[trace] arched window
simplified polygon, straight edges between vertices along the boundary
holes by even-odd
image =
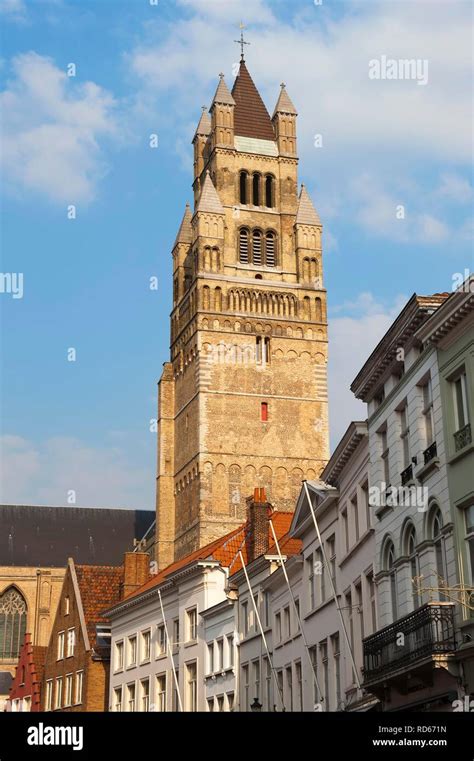
[[[249,232],[247,228],[241,228],[239,232],[239,261],[242,263],[249,263]]]
[[[416,587],[420,573],[419,572],[419,559],[416,550],[416,534],[415,527],[410,522],[405,530],[405,540],[404,553],[408,556],[410,573],[411,591],[413,598],[413,608],[416,609],[420,604],[420,597]]]
[[[430,538],[434,541],[435,551],[436,571],[437,577],[436,586],[440,587],[447,583],[447,576],[444,537],[442,532],[443,524],[442,515],[438,505],[434,503],[430,516]],[[445,595],[439,594],[440,600],[445,600]]]
[[[265,236],[265,262],[266,266],[272,267],[276,266],[276,234],[272,231],[268,231]]]
[[[26,601],[18,590],[13,587],[9,587],[0,597],[0,658],[12,660],[17,659],[23,642],[26,630],[27,608]]]
[[[266,175],[265,180],[265,206],[271,209],[274,205],[274,179],[272,175]]]
[[[397,578],[395,564],[395,550],[393,542],[390,540],[385,544],[384,553],[383,566],[385,571],[389,572],[389,578],[390,596],[392,615],[392,622],[396,621],[398,617]]]
[[[258,229],[253,231],[252,236],[252,263],[257,266],[261,266],[263,262],[262,261],[262,232]]]
[[[248,203],[247,197],[248,175],[247,171],[244,170],[240,172],[239,185],[240,199],[240,203],[244,205]]]
[[[254,173],[253,176],[252,183],[253,205],[260,206],[260,185],[261,175],[258,173]]]

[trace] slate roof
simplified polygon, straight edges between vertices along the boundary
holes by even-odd
[[[209,170],[207,169],[200,197],[197,205],[196,212],[207,212],[211,213],[224,214],[224,210],[216,189],[210,176]]]
[[[209,560],[217,561],[223,566],[229,568],[229,573],[233,574],[242,568],[239,554],[241,550],[245,565],[249,562],[249,555],[248,551],[249,539],[248,523],[245,523],[233,531],[173,563],[148,580],[145,584],[127,596],[127,600],[136,597],[160,584],[175,573],[198,561]],[[274,511],[271,515],[272,522],[283,554],[291,555],[301,551],[301,541],[289,538],[288,534],[294,513]],[[273,535],[269,524],[269,549],[268,554],[277,554],[273,541]]]
[[[213,99],[212,104],[216,103],[232,105],[235,105],[235,101],[227,86],[225,82],[224,74],[219,74],[220,80]]]
[[[124,552],[133,549],[133,539],[141,539],[155,518],[154,511],[105,508],[56,507],[15,505],[0,505],[0,566],[65,567],[70,556],[79,564],[93,564],[100,560],[105,565],[117,565],[122,562]]]
[[[211,126],[212,126],[210,117],[207,108],[203,107],[203,110],[195,132],[195,136],[202,135],[206,136],[210,134],[211,130]]]
[[[321,221],[304,184],[302,184],[298,204],[296,220],[296,224],[321,225]]]
[[[240,63],[239,72],[235,80],[232,90],[232,96],[235,101],[234,118],[234,135],[252,137],[274,141],[275,137],[272,123],[268,112],[243,60]]]
[[[285,84],[281,84],[281,89],[277,103],[274,110],[273,117],[276,113],[280,112],[297,115],[296,109],[289,96],[285,88]]]
[[[180,227],[177,234],[173,248],[179,243],[183,243],[190,244],[192,241],[192,227],[191,225],[192,215],[189,204],[187,203]]]

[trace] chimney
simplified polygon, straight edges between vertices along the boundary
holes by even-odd
[[[271,510],[271,506],[266,497],[265,489],[262,487],[255,488],[253,497],[247,498],[247,521],[249,533],[248,540],[248,561],[250,562],[268,551],[269,543],[269,527],[268,520]]]
[[[123,593],[123,598],[130,594],[136,589],[144,584],[149,579],[149,568],[150,558],[148,553],[140,552],[126,552],[124,555],[124,570]]]

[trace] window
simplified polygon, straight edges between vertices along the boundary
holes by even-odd
[[[268,337],[263,338],[260,336],[256,336],[256,364],[264,366],[270,363],[270,338]]]
[[[141,658],[142,662],[150,661],[150,654],[151,634],[150,629],[146,631],[142,632],[141,639]]]
[[[162,625],[157,625],[157,637],[156,642],[157,656],[163,655],[166,651],[166,630],[164,624],[160,624]]]
[[[197,711],[197,666],[196,662],[186,664],[186,699],[187,709],[189,712],[193,712]]]
[[[302,669],[301,662],[299,661],[295,663],[295,675],[297,691],[298,699],[298,703],[297,710],[303,711],[303,690],[302,673]]]
[[[366,520],[366,526],[367,530],[370,529],[371,525],[370,505],[369,498],[369,486],[367,481],[361,487],[363,505],[365,506]]]
[[[281,643],[282,637],[281,616],[281,612],[277,612],[275,616],[275,623],[276,641]]]
[[[52,709],[53,682],[52,678],[51,680],[47,680],[46,685],[45,708],[46,711],[51,711]]]
[[[342,528],[342,532],[345,552],[346,554],[349,550],[350,545],[349,540],[349,530],[348,521],[347,510],[343,510],[341,512]]]
[[[341,706],[341,682],[340,659],[340,645],[339,632],[331,636],[332,651],[334,663],[334,684],[336,700],[335,710],[340,710]]]
[[[69,615],[70,611],[70,599],[69,595],[67,595],[64,600],[64,615]]]
[[[234,693],[232,692],[228,692],[226,698],[227,696],[227,711],[232,712],[234,708]]]
[[[312,666],[311,681],[313,685],[313,698],[314,708],[319,702],[319,698],[315,675],[317,675],[317,646],[312,646],[314,647],[309,648],[309,652],[311,660]]]
[[[474,587],[474,504],[472,504],[466,508],[464,512],[466,534],[467,554],[470,567],[470,582]]]
[[[345,606],[347,614],[348,629],[350,646],[352,651],[354,651],[354,622],[353,617],[352,598],[352,594],[350,590],[345,593]]]
[[[403,459],[403,469],[407,469],[410,463],[409,438],[408,412],[406,404],[399,413],[400,419],[400,436],[402,445]]]
[[[241,604],[241,631],[245,637],[248,633],[248,602],[246,601]]]
[[[260,662],[261,661],[257,660],[252,663],[253,669],[253,681],[254,689],[253,698],[260,698]]]
[[[114,663],[115,667],[115,671],[122,671],[124,664],[124,645],[123,641],[119,641],[115,643],[115,658]]]
[[[334,584],[336,580],[336,552],[335,537],[334,535],[327,539],[327,552],[329,560],[330,571]]]
[[[241,228],[239,232],[239,261],[245,264],[249,263],[249,230],[245,228]]]
[[[276,672],[279,696],[284,706],[284,693],[283,676],[283,672],[284,671],[280,670]]]
[[[324,698],[323,707],[325,711],[330,711],[329,680],[328,655],[327,640],[325,640],[320,643],[320,655],[323,669],[324,691]]]
[[[244,711],[249,711],[249,664],[242,665],[242,706]]]
[[[219,639],[216,644],[217,646],[217,661],[216,670],[221,672],[224,667],[224,643],[223,639]]]
[[[149,679],[147,678],[140,681],[140,691],[141,697],[140,710],[143,712],[149,712]]]
[[[373,577],[373,572],[371,571],[366,574],[366,578],[368,594],[370,600],[371,610],[371,633],[375,632],[377,627],[376,610],[376,596],[375,585]]]
[[[128,653],[127,666],[130,667],[136,665],[137,655],[137,639],[136,635],[135,635],[128,638]]]
[[[423,399],[423,407],[422,411],[424,418],[425,444],[427,449],[434,441],[434,428],[433,411],[432,388],[431,380],[430,377],[422,387]]]
[[[353,518],[354,533],[354,537],[356,544],[359,540],[360,534],[359,525],[358,504],[357,499],[357,495],[354,495],[350,501],[351,507],[351,511]]]
[[[252,264],[256,266],[261,266],[263,262],[262,259],[262,238],[263,240],[262,232],[259,229],[253,230],[252,237]]]
[[[289,638],[291,634],[290,614],[290,610],[289,607],[286,607],[283,612],[284,618],[284,634],[285,638]]]
[[[300,618],[301,620],[300,611],[300,603],[299,598],[296,598],[294,602],[295,604],[295,631],[298,632],[300,631]]]
[[[192,641],[196,640],[197,636],[197,608],[192,608],[186,612],[187,620],[187,641]]]
[[[260,206],[260,187],[261,175],[258,173],[254,173],[252,180],[252,201],[254,206]]]
[[[268,420],[268,403],[266,402],[262,402],[261,405],[261,421],[263,422],[267,422]]]
[[[208,712],[214,712],[214,698],[209,698],[207,701]]]
[[[265,265],[268,267],[272,267],[276,266],[276,234],[272,231],[268,231],[265,235]]]
[[[122,712],[122,688],[121,686],[119,687],[114,689],[113,711],[116,712]]]
[[[214,644],[213,642],[208,644],[207,649],[208,647],[208,653],[207,666],[208,666],[207,673],[211,675],[214,671]]]
[[[384,561],[384,570],[389,571],[390,592],[392,616],[392,622],[396,621],[398,617],[397,580],[395,565],[395,551],[393,543],[390,541],[385,544]]]
[[[308,603],[310,612],[315,608],[315,599],[314,576],[314,567],[313,554],[307,558],[306,562],[308,582]]]
[[[292,670],[291,665],[285,669],[286,678],[287,700],[285,702],[288,707],[290,711],[293,711],[293,693],[292,674]]]
[[[65,681],[65,691],[64,706],[66,707],[71,706],[72,702],[73,682],[73,674],[66,674]]]
[[[322,552],[320,548],[315,552],[316,562],[316,573],[318,580],[318,605],[325,601],[325,571]]]
[[[77,705],[81,704],[83,699],[83,676],[84,672],[82,670],[76,672],[75,687],[75,692],[74,703]]]
[[[409,557],[410,579],[410,593],[412,594],[413,602],[413,609],[415,610],[420,604],[419,594],[417,590],[417,579],[419,576],[419,563],[416,551],[416,534],[414,526],[411,523],[406,530],[405,535],[405,554]]]
[[[60,660],[64,658],[65,644],[65,632],[63,631],[58,633],[57,650],[57,660]]]
[[[69,628],[67,634],[67,657],[71,657],[74,655],[75,645],[75,629],[73,628]]]
[[[386,486],[390,485],[389,460],[389,452],[387,436],[387,431],[385,430],[380,433],[381,449],[381,455],[383,463],[383,476]]]
[[[127,685],[127,712],[135,712],[135,698],[136,690],[135,683],[131,683]]]
[[[454,399],[454,405],[456,428],[456,432],[461,430],[469,423],[467,400],[466,375],[464,370],[452,383]]]
[[[3,594],[0,594],[0,658],[4,658],[10,660],[17,660],[23,643],[26,630],[26,626],[27,608],[25,600],[18,590],[13,587],[9,587]]]
[[[179,622],[179,618],[175,618],[173,622],[173,646],[175,647],[179,647],[179,641],[180,631]]]
[[[166,674],[162,674],[157,676],[157,712],[166,712]]]
[[[364,630],[364,614],[363,603],[362,588],[362,584],[360,581],[354,585],[355,597],[356,611],[358,616],[359,626],[360,639],[363,639],[365,635]]]
[[[441,512],[438,506],[434,504],[431,514],[431,537],[434,542],[435,550],[436,569],[437,579],[435,586],[441,587],[446,585],[447,579],[445,551],[444,538],[442,531],[443,524]],[[445,600],[445,595],[439,594],[440,600]]]
[[[247,202],[248,173],[244,170],[240,172],[239,179],[239,189],[240,203],[246,206]]]
[[[264,706],[267,711],[271,711],[273,706],[271,697],[272,693],[271,691],[272,681],[272,671],[270,661],[268,657],[264,657],[265,669],[265,697]]]
[[[55,703],[54,705],[56,710],[57,709],[61,708],[62,704],[62,696],[63,682],[63,678],[61,677],[57,677],[56,680]]]
[[[274,190],[273,192],[274,184],[273,177],[270,175],[265,175],[265,206],[271,209],[274,205]]]

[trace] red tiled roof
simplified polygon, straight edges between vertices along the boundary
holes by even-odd
[[[247,522],[233,531],[173,563],[148,580],[147,582],[127,596],[127,601],[159,585],[174,573],[200,560],[211,560],[218,561],[223,567],[228,567],[231,573],[235,573],[242,568],[239,554],[241,550],[245,565],[249,562],[248,545],[249,532]],[[288,538],[288,533],[293,517],[293,513],[274,511],[271,515],[272,522],[283,555],[295,554],[301,550],[301,541]],[[276,554],[271,529],[269,524],[269,554]]]
[[[90,647],[94,648],[96,644],[96,624],[109,621],[103,615],[103,611],[111,607],[121,599],[121,589],[123,581],[123,568],[112,566],[94,566],[76,565],[75,569],[79,587]]]
[[[241,60],[239,71],[232,89],[232,95],[236,104],[234,110],[234,129],[235,135],[250,137],[274,141],[275,137],[272,123],[268,112],[256,87],[246,67],[245,62]]]

